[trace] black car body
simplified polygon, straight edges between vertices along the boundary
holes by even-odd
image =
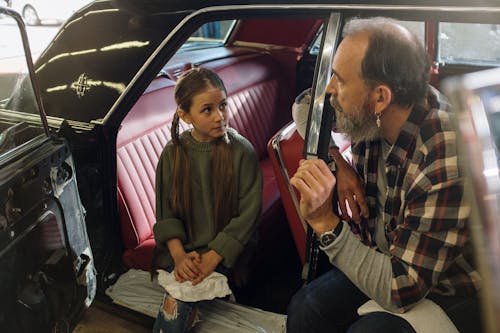
[[[64,324],[72,328],[85,308],[124,272],[130,268],[147,269],[147,258],[154,243],[150,230],[154,213],[154,159],[169,136],[154,132],[160,125],[168,129],[168,122],[158,120],[164,109],[172,111],[171,89],[180,72],[195,66],[208,66],[221,72],[233,100],[234,126],[255,145],[268,176],[269,201],[264,202],[263,222],[260,228],[260,244],[254,269],[262,271],[274,268],[278,273],[276,282],[254,274],[253,291],[264,288],[262,292],[246,298],[247,304],[284,313],[288,299],[304,280],[313,279],[323,264],[316,262],[314,244],[298,218],[292,192],[286,182],[290,170],[278,151],[274,158],[270,140],[285,137],[294,131],[290,110],[294,97],[305,88],[313,86],[314,101],[308,127],[321,130],[309,132],[303,151],[306,156],[323,156],[329,140],[331,114],[321,97],[330,75],[331,60],[345,20],[350,17],[388,16],[407,22],[416,22],[428,52],[435,62],[432,83],[438,87],[444,78],[499,66],[500,56],[481,57],[453,54],[460,47],[449,44],[443,36],[447,24],[478,25],[492,32],[490,37],[476,37],[496,44],[500,20],[500,4],[495,1],[483,1],[479,4],[462,1],[388,1],[209,1],[103,0],[93,2],[73,15],[61,28],[53,40],[37,58],[34,65],[34,84],[26,77],[0,100],[0,124],[2,128],[2,147],[0,158],[0,251],[2,303],[0,309],[0,330],[11,332],[19,320],[24,320],[24,331],[48,332]],[[206,23],[229,21],[228,35],[205,44],[196,42],[197,31]],[[277,305],[269,295],[279,291],[283,296]],[[1,71],[0,86],[12,78]],[[494,305],[488,315],[499,311],[495,301],[490,299]],[[491,315],[488,328],[496,327]],[[238,109],[245,109],[245,115],[236,114]],[[272,169],[269,158],[277,159]],[[55,245],[49,240],[58,235]],[[47,236],[47,228],[55,233]]]

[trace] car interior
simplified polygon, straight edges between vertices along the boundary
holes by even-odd
[[[165,65],[121,123],[117,139],[117,194],[123,246],[123,262],[127,268],[148,270],[154,243],[152,228],[155,222],[154,207],[154,173],[156,164],[163,147],[170,138],[170,125],[175,109],[173,94],[176,79],[184,71],[195,66],[203,66],[215,70],[222,78],[228,90],[228,103],[231,116],[230,125],[251,141],[259,155],[264,178],[263,209],[259,227],[260,243],[254,272],[269,271],[279,277],[288,276],[277,281],[266,281],[256,272],[249,290],[240,290],[240,299],[243,303],[276,312],[285,313],[287,300],[308,278],[309,256],[307,229],[298,211],[298,196],[289,183],[289,178],[296,170],[303,153],[304,140],[299,136],[291,119],[291,106],[296,95],[312,84],[325,18],[291,18],[241,19],[234,21],[229,28],[227,37],[220,45],[199,49],[192,43],[178,51]],[[436,88],[446,77],[495,66],[492,62],[470,59],[458,60],[452,56],[448,40],[457,37],[457,30],[477,29],[477,24],[409,20],[403,16],[402,21],[421,38],[434,62],[431,82]],[[349,142],[339,133],[333,133],[334,137],[342,152],[348,153]],[[255,292],[260,288],[278,295],[281,288],[284,299],[269,301],[267,292]],[[323,263],[320,271],[327,268],[328,263]],[[485,23],[483,29],[490,30],[490,25]]]
[[[321,25],[322,20],[276,20],[252,20],[240,21],[234,28],[237,32],[226,45],[207,49],[178,53],[166,64],[160,74],[151,84],[122,122],[117,139],[117,182],[118,200],[124,250],[123,261],[127,267],[148,270],[154,245],[152,228],[155,222],[154,207],[154,187],[155,167],[163,147],[170,138],[170,124],[176,108],[173,96],[175,81],[180,72],[195,66],[202,66],[215,70],[225,83],[228,94],[228,104],[230,115],[230,125],[252,143],[260,159],[263,176],[263,206],[259,229],[260,240],[259,255],[262,259],[268,261],[277,254],[276,241],[294,251],[281,253],[280,263],[284,260],[292,265],[284,270],[300,271],[297,251],[290,247],[290,237],[282,204],[272,161],[267,146],[272,136],[292,120],[290,110],[297,89],[289,82],[295,82],[294,59],[305,50]],[[265,40],[256,44],[255,27],[261,27],[263,33],[267,28],[279,26],[284,31],[299,27],[302,33],[293,33],[285,40]],[[270,261],[267,267],[260,267],[261,272],[271,268]],[[295,288],[299,286],[300,277],[296,277]],[[282,39],[283,34],[278,32],[274,35]]]
[[[174,36],[159,48],[177,47],[176,51],[159,50],[161,69],[148,78],[144,87],[134,82],[119,92],[132,102],[126,108],[115,107],[119,103],[102,106],[111,112],[102,118],[95,109],[81,112],[86,118],[74,122],[61,120],[56,134],[68,140],[71,152],[60,145],[52,158],[47,157],[47,171],[56,188],[67,189],[78,198],[74,216],[65,219],[84,219],[87,230],[77,232],[85,241],[88,233],[98,281],[95,302],[112,312],[150,327],[154,319],[109,298],[109,290],[129,271],[149,272],[155,244],[153,227],[155,223],[155,169],[162,151],[170,138],[171,123],[177,108],[174,99],[175,82],[185,70],[201,66],[214,70],[227,86],[230,125],[251,142],[259,158],[263,179],[261,218],[257,228],[256,250],[249,265],[237,269],[246,270],[247,279],[233,290],[237,303],[284,315],[292,295],[305,284],[328,269],[328,260],[319,252],[305,221],[299,214],[298,203],[301,197],[288,181],[306,154],[307,137],[301,138],[292,119],[291,109],[297,95],[312,86],[315,96],[321,96],[324,85],[318,73],[325,52],[325,29],[331,24],[330,9],[309,10],[247,10],[204,13],[179,23],[179,30],[168,35]],[[461,10],[431,11],[430,6],[414,12],[403,8],[360,6],[360,9],[339,9],[337,33],[334,46],[338,45],[343,24],[349,17],[391,16],[415,32],[425,46],[434,66],[431,67],[431,86],[451,95],[462,93],[463,83],[448,84],[456,76],[498,67],[500,64],[500,19],[494,14],[472,10],[465,16]],[[43,132],[40,127],[1,121],[0,156]],[[327,137],[333,136],[342,154],[348,159],[350,142],[342,134],[328,131]],[[63,214],[54,202],[48,203],[59,214],[46,224],[56,233],[66,228],[61,226]],[[58,99],[44,101],[54,109],[52,123],[68,109],[57,109]],[[27,194],[37,186],[45,189],[47,179],[28,180]],[[5,202],[12,206],[10,183],[1,187]],[[83,268],[91,256],[87,249],[77,251]],[[50,58],[45,69],[56,65],[59,55],[44,55]],[[496,112],[491,111],[490,125],[500,129]],[[132,64],[129,77],[136,75],[136,69],[149,59],[140,58],[141,64]],[[6,109],[13,106],[1,95],[0,109]],[[450,99],[456,105],[466,107],[468,101],[459,98]],[[79,42],[63,34],[61,44]],[[76,68],[78,57],[62,59]],[[72,265],[66,257],[61,264],[65,269]],[[487,196],[486,185],[476,191]],[[85,59],[85,65],[91,67],[91,58]],[[56,239],[57,246],[64,247],[63,241]],[[178,31],[187,32],[179,40]],[[147,76],[138,69],[137,77]],[[313,121],[311,105],[309,128]],[[181,121],[183,131],[190,127]],[[496,88],[483,89],[490,94]],[[495,151],[498,152],[498,134]]]

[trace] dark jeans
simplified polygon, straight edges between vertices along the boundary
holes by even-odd
[[[324,332],[333,333],[337,332],[362,333],[374,332],[411,333],[415,332],[409,323],[397,316],[384,312],[374,312],[361,317],[357,316],[357,309],[369,299],[336,267],[319,277],[297,292],[291,301],[288,308],[287,333],[305,333]],[[446,297],[442,296],[433,296],[429,298],[442,307],[461,333],[476,332],[481,332],[479,307],[477,298]]]

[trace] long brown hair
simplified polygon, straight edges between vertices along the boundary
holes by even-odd
[[[172,185],[170,193],[170,203],[173,213],[182,220],[188,237],[188,241],[192,241],[193,236],[192,223],[191,190],[191,181],[189,175],[190,166],[185,144],[180,140],[179,125],[179,117],[176,113],[172,122],[171,132],[172,142],[175,147],[172,175]],[[216,139],[212,154],[212,167],[213,175],[212,180],[214,221],[219,232],[228,222],[232,215],[233,206],[232,202],[233,192],[233,168],[231,146],[223,137]],[[214,72],[206,68],[198,67],[185,72],[179,78],[176,85],[174,95],[177,107],[189,114],[194,97],[209,88],[217,88],[226,93],[225,87],[219,76]]]

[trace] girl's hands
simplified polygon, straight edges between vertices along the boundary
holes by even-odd
[[[201,255],[195,251],[187,253],[181,253],[174,257],[175,266],[174,269],[174,276],[177,282],[181,282],[190,281],[194,285],[198,284],[205,278],[212,273],[223,258],[214,250],[211,250]]]
[[[193,280],[191,284],[195,285],[201,282],[205,278],[215,271],[215,269],[220,262],[224,259],[214,250],[211,250],[201,255],[201,259],[199,263],[197,263],[198,268],[201,272],[197,279]]]
[[[176,281],[180,282],[189,281],[195,281],[200,278],[202,272],[199,268],[201,264],[201,258],[200,254],[194,251],[187,253],[181,253],[174,257],[175,266],[174,269],[174,276]]]

